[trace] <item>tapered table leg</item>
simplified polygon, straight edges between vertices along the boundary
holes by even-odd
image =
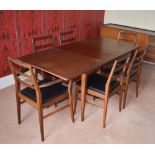
[[[84,116],[85,104],[86,90],[87,79],[87,75],[86,74],[82,74],[81,81],[81,121],[84,121]]]
[[[70,110],[72,122],[74,122],[74,118],[73,107],[73,99],[72,86],[73,82],[71,81],[69,81],[68,90],[69,96]]]

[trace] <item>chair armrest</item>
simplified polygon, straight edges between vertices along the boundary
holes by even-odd
[[[47,87],[53,85],[57,83],[63,82],[63,80],[62,79],[58,79],[53,81],[52,81],[39,85],[39,88],[42,88]]]

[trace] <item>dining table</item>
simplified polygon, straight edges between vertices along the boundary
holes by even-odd
[[[88,75],[95,71],[96,71],[105,66],[109,63],[114,61],[124,56],[133,52],[139,48],[139,45],[138,45],[134,43],[122,41],[106,38],[94,38],[96,39],[87,40],[74,43],[67,45],[44,50],[40,52],[27,55],[17,58],[21,61],[30,64],[31,66],[48,73],[67,82],[68,82],[69,88],[68,86],[69,100],[70,104],[72,105],[74,101],[73,100],[74,91],[73,90],[73,83],[81,79],[81,121],[85,120],[84,119],[85,101],[85,95],[87,80]],[[74,117],[73,115],[72,120],[74,123]],[[73,113],[73,108],[72,111]]]

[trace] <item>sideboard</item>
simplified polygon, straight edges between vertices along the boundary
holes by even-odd
[[[106,37],[114,39],[117,39],[118,37],[119,30],[120,31],[126,31],[134,33],[137,35],[137,42],[141,48],[147,48],[147,52],[144,58],[144,61],[148,62],[153,63],[155,64],[155,31],[152,31],[138,28],[125,26],[121,25],[113,24],[105,24],[101,26],[101,37]]]

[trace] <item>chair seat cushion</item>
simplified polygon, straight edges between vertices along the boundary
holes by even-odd
[[[61,83],[57,83],[53,85],[47,87],[41,88],[40,89],[42,96],[42,102],[43,104],[56,97],[58,97],[58,96],[67,92],[67,87],[61,84]],[[35,90],[28,87],[26,89],[25,87],[22,91],[21,89],[21,93],[35,101],[36,101],[36,95]],[[39,85],[42,84],[49,82],[50,81],[44,80],[43,80],[38,83]]]
[[[87,82],[87,89],[91,89],[95,91],[100,93],[105,94],[105,87],[107,80],[107,78],[99,74],[93,74],[89,76]],[[110,87],[110,92],[120,85],[118,81],[113,80],[112,82],[111,80]],[[78,85],[80,85],[81,81],[80,82],[79,80]]]

